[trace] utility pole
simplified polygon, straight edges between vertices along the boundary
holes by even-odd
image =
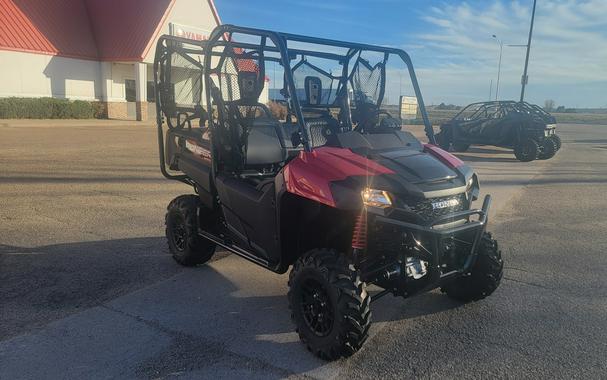
[[[521,91],[520,101],[522,102],[524,99],[525,87],[528,82],[528,74],[527,76],[528,68],[528,64],[530,52],[531,42],[533,29],[535,12],[536,8],[536,0],[534,0],[531,20],[527,47],[525,63],[523,75],[521,81],[522,86]]]
[[[500,40],[495,34],[491,36],[496,39],[499,44],[500,48],[498,64],[497,80],[496,85],[496,89],[495,98],[496,102],[498,100],[499,88],[500,77],[501,67],[502,56],[503,46],[503,42],[504,41]]]

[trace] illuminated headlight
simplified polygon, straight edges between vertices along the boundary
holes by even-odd
[[[366,188],[361,192],[362,199],[365,206],[373,207],[386,208],[391,206],[392,202],[389,195],[386,191]]]

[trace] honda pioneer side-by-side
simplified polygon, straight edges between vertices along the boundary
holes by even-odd
[[[538,106],[526,102],[504,101],[491,101],[470,104],[464,108],[448,122],[441,125],[440,130],[436,137],[441,148],[448,151],[451,146],[456,152],[464,152],[473,144],[498,146],[513,149],[515,157],[522,162],[527,162],[539,159],[551,159],[561,147],[561,141],[556,132],[556,121],[554,117]]]
[[[501,282],[503,263],[497,243],[486,230],[491,197],[486,195],[479,210],[471,206],[479,195],[479,181],[473,170],[457,158],[437,147],[410,58],[403,50],[221,24],[204,42],[166,36],[158,41],[155,60],[155,85],[161,170],[165,177],[192,185],[194,192],[171,200],[166,217],[166,232],[169,248],[176,261],[187,266],[203,264],[221,247],[277,274],[290,270],[288,301],[297,332],[308,349],[321,358],[331,360],[350,355],[359,350],[367,338],[371,322],[370,303],[387,294],[406,297],[439,288],[449,296],[465,302],[479,300],[493,293]],[[429,144],[422,143],[408,131],[403,120],[392,112],[401,95],[416,96]]]

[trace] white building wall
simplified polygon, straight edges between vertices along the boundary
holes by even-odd
[[[267,104],[269,100],[269,88],[270,82],[268,81],[264,81],[264,87],[259,97],[259,102],[265,104]]]
[[[170,13],[163,24],[158,35],[170,34],[169,24],[173,23],[184,27],[185,32],[202,34],[206,37],[208,37],[217,24],[210,7],[207,1],[195,0],[177,0]],[[157,38],[152,43],[151,48],[143,61],[151,65],[154,60]],[[265,81],[265,86],[259,100],[262,103],[267,103],[269,98],[268,93],[268,87],[269,83]],[[151,68],[148,74],[148,81],[153,79],[153,72]],[[182,37],[188,38],[188,34]],[[204,88],[203,90],[203,100],[204,98]]]
[[[208,1],[200,0],[177,0],[174,5],[160,30],[159,36],[165,34],[169,34],[169,23],[175,23],[186,26],[192,27],[191,31],[200,32],[205,32],[207,36],[217,25],[210,7]],[[155,39],[144,61],[148,63],[153,63],[156,43]]]
[[[128,110],[125,97],[125,79],[135,80],[135,63],[103,62],[33,53],[0,50],[0,97],[52,97],[87,100],[100,100],[118,104],[120,109]],[[216,22],[208,2],[201,0],[177,0],[160,28],[160,35],[169,33],[169,23],[175,23],[184,26],[184,30],[208,36],[215,27]],[[157,40],[153,40],[144,61],[147,65],[147,81],[153,81],[153,62]]]
[[[125,83],[125,79],[135,80],[135,76],[134,65],[131,63],[109,63],[111,66],[111,83],[109,87],[108,96],[107,101],[116,102],[126,102]]]
[[[19,97],[54,97],[87,100],[99,99],[101,95],[100,63],[96,61],[85,60],[61,57],[49,55],[1,50],[0,55],[0,97],[14,96]]]

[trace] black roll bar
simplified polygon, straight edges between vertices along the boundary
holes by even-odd
[[[397,55],[404,61],[407,66],[423,120],[425,133],[430,143],[436,144],[433,128],[429,120],[417,78],[409,55],[401,49],[349,42],[323,38],[319,38],[247,27],[236,26],[228,24],[224,24],[215,28],[211,34],[206,51],[205,61],[211,57],[214,46],[229,46],[245,48],[260,49],[259,45],[235,41],[230,37],[235,34],[242,34],[270,39],[275,46],[264,46],[263,50],[281,53],[281,63],[285,68],[286,89],[298,120],[302,137],[304,142],[304,146],[307,151],[311,151],[309,132],[302,114],[291,70],[286,70],[290,66],[291,54],[298,54],[332,59],[342,62],[348,59],[354,51],[366,50],[380,53]],[[288,49],[288,42],[298,42],[339,47],[349,50],[343,55],[296,48]],[[208,99],[210,99],[210,78],[205,74],[205,85]]]

